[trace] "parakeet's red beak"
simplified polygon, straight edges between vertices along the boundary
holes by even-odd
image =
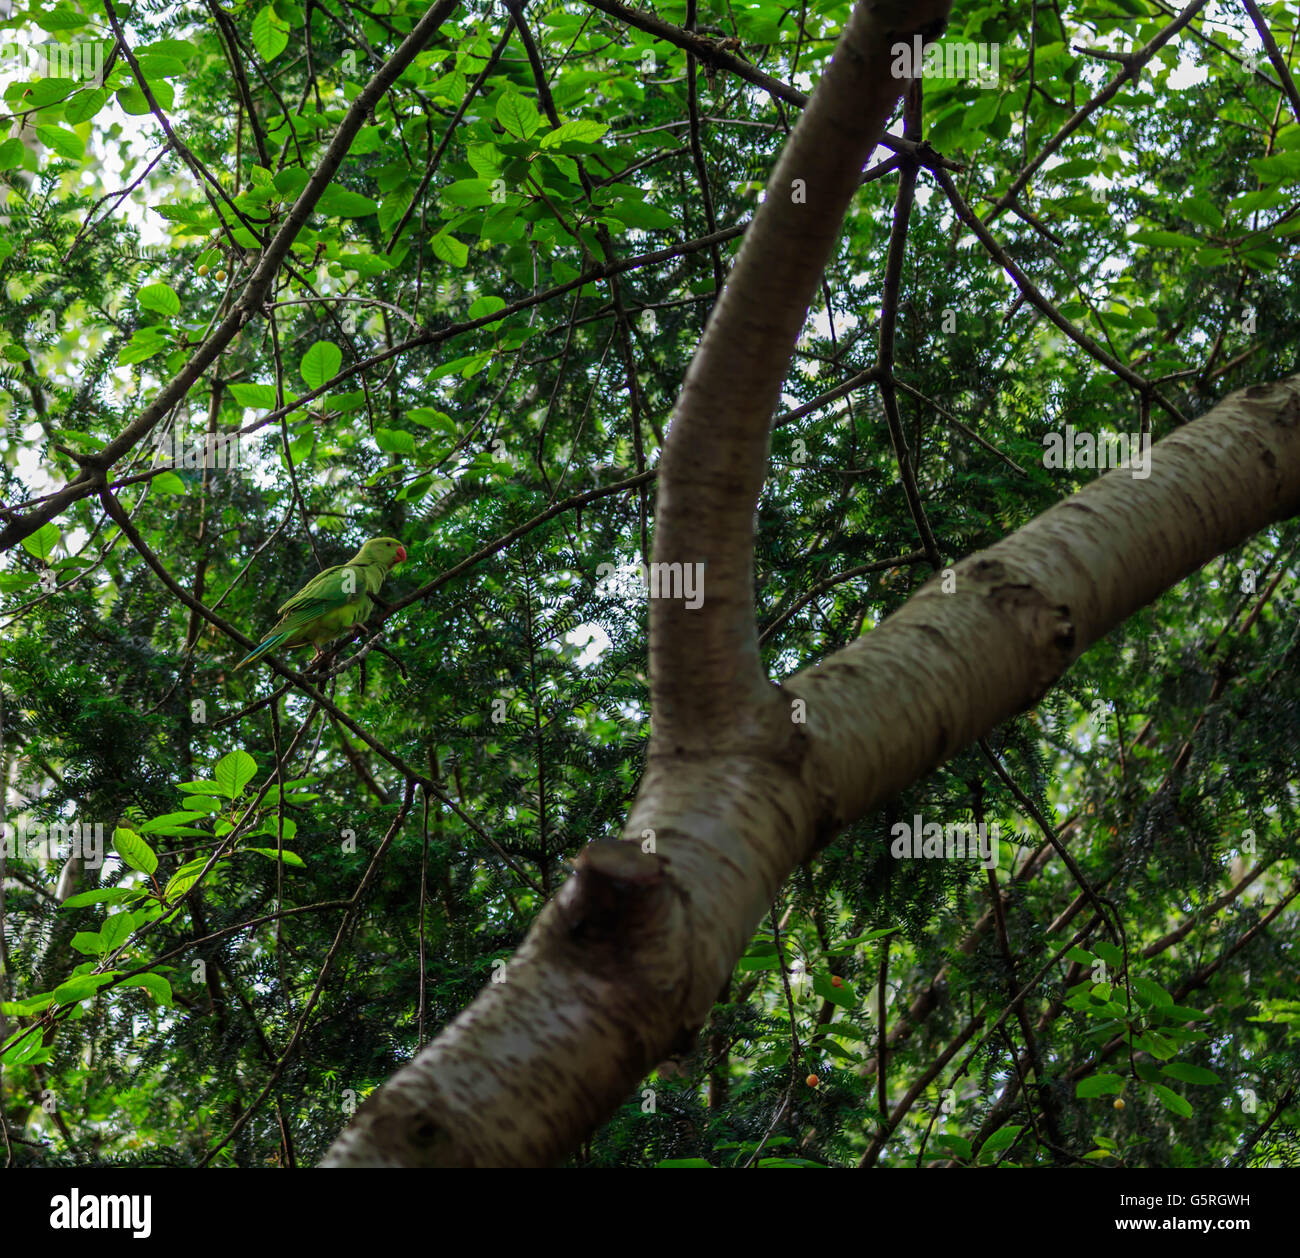
[[[407,553],[405,547],[399,544],[396,557],[397,562],[405,561],[407,557]]]

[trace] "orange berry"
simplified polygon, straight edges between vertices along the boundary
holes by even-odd
[[[843,981],[841,977],[833,975],[830,980],[832,987],[839,988],[843,986]]]
[[[819,1077],[815,1074],[811,1074],[806,1078],[806,1083],[809,1088],[815,1089],[819,1087],[820,1081]]]

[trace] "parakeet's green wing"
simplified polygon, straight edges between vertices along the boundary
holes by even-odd
[[[279,608],[280,618],[272,633],[235,667],[240,668],[276,646],[290,644],[301,635],[311,638],[310,630],[318,624],[323,631],[320,636],[328,639],[355,621],[370,604],[367,575],[362,566],[353,563],[324,569]],[[346,580],[344,574],[349,568],[352,573],[351,581]],[[352,616],[345,615],[348,608],[356,608]]]
[[[278,608],[278,615],[283,618],[291,615],[299,627],[317,616],[339,609],[347,603],[365,596],[366,584],[356,564],[330,566],[323,570]],[[344,593],[344,569],[350,569],[355,573],[353,593]]]
[[[310,642],[316,644],[336,638],[369,615],[373,599],[391,566],[405,558],[405,549],[397,539],[379,538],[369,540],[349,563],[324,569],[279,608],[280,619],[269,634],[235,667],[237,671],[248,663],[280,645],[296,646]]]

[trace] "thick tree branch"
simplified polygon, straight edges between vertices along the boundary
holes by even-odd
[[[904,34],[942,24],[947,4],[913,5],[907,33],[880,26],[875,13],[890,6],[859,3],[822,81],[786,144],[686,376],[662,459],[653,561],[668,575],[684,574],[674,597],[652,597],[650,619],[654,745],[661,755],[766,742],[772,735],[745,726],[768,715],[782,722],[760,663],[752,592],[753,512],[767,469],[769,428],[795,342],[865,165],[906,82],[891,75],[891,45]],[[682,597],[686,574],[702,579],[702,602]]]

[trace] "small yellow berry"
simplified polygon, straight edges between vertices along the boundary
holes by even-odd
[[[1125,1108],[1125,1103],[1123,1099],[1118,1096],[1113,1103],[1113,1108],[1117,1111],[1123,1111]]]
[[[206,276],[209,271],[209,267],[205,264],[200,264],[197,269],[197,274],[201,277]]]
[[[227,273],[223,268],[215,273],[215,280],[220,283],[226,282],[227,277]]]

